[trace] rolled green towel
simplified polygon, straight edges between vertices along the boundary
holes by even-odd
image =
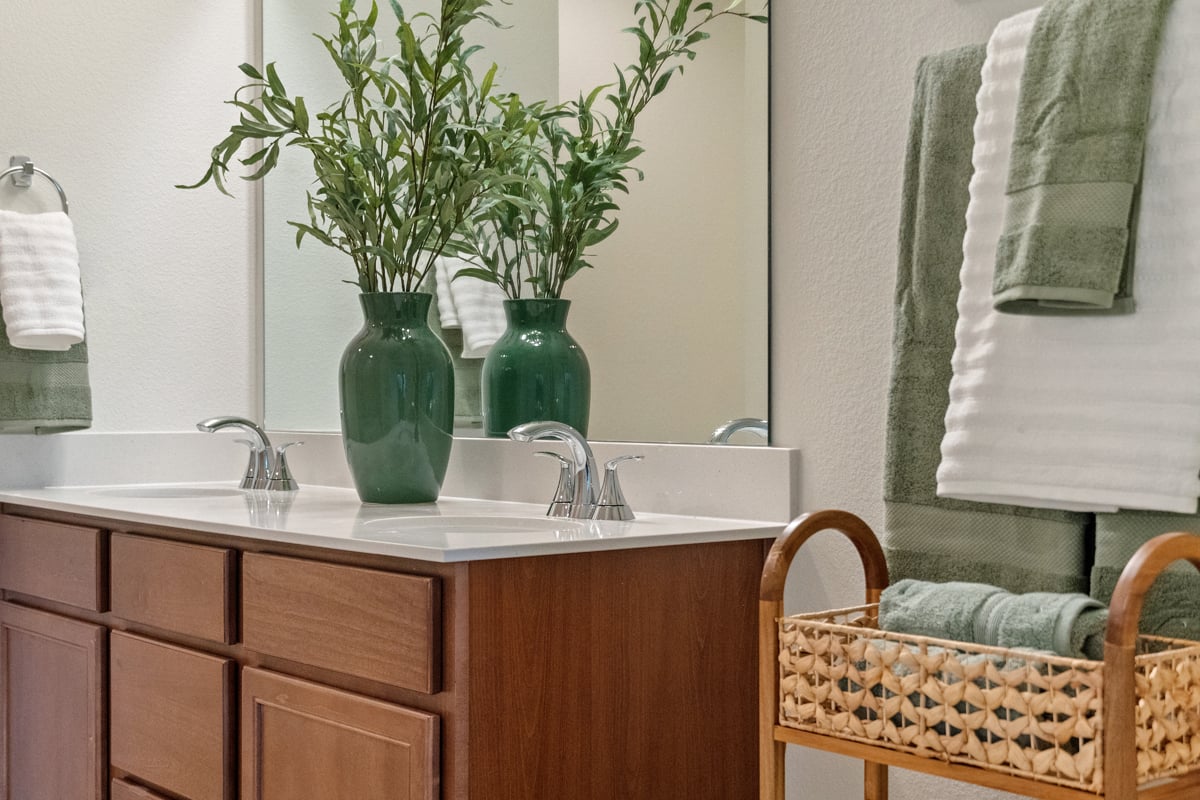
[[[1004,231],[997,250],[992,299],[996,310],[1013,313],[1114,312],[1132,311],[1132,234],[1136,187],[1140,179],[1152,80],[1169,0],[1050,0],[1039,13],[1025,59],[1008,178]]]
[[[1000,647],[1028,649],[1051,652],[1067,657],[1099,659],[1103,657],[1103,632],[1108,618],[1104,604],[1084,594],[1033,592],[998,596],[986,603],[977,620],[976,641]]]
[[[879,624],[881,629],[893,632],[966,642],[976,642],[976,620],[982,608],[994,599],[1011,595],[1001,588],[980,583],[962,582],[937,583],[904,578],[883,590],[879,606]]]
[[[1037,592],[1014,594],[987,584],[960,582],[937,583],[913,580],[900,580],[883,591],[879,607],[879,627],[887,631],[1015,649],[1026,649],[1069,657],[1098,659],[1103,657],[1103,632],[1108,619],[1104,604],[1084,594]]]

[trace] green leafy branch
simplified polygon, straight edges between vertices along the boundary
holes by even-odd
[[[340,0],[336,36],[317,36],[348,88],[341,100],[312,117],[302,97],[289,95],[273,63],[262,72],[245,63],[240,68],[253,82],[240,88],[229,103],[240,111],[240,119],[212,151],[208,171],[191,189],[212,181],[225,194],[230,163],[249,145],[250,153],[238,162],[255,170],[244,179],[258,181],[275,169],[282,147],[298,147],[310,153],[316,186],[307,193],[308,221],[295,222],[297,247],[307,236],[352,258],[361,292],[415,290],[483,197],[510,180],[505,170],[509,148],[518,140],[511,132],[483,122],[488,112],[496,66],[477,83],[468,61],[479,48],[467,46],[462,30],[474,20],[495,21],[486,13],[490,0],[443,0],[438,16],[419,14],[407,17],[398,0],[388,0],[397,20],[398,55],[386,58],[378,56],[378,6],[374,1],[365,19],[356,14],[354,0]]]
[[[614,233],[618,227],[616,193],[628,193],[630,176],[643,177],[632,163],[644,152],[633,139],[637,119],[653,98],[663,93],[674,78],[697,55],[696,47],[711,36],[706,29],[718,18],[729,16],[765,23],[767,16],[741,11],[744,0],[735,0],[718,12],[712,2],[688,0],[635,0],[636,26],[625,29],[638,40],[639,54],[636,63],[616,71],[616,81],[562,105],[549,107],[544,103],[525,106],[511,97],[493,123],[513,127],[523,114],[529,149],[509,163],[509,170],[521,179],[505,185],[499,195],[483,202],[469,228],[462,231],[459,248],[481,265],[458,272],[497,283],[509,297],[520,297],[527,285],[535,297],[560,297],[566,282],[584,268],[590,268],[589,251]]]

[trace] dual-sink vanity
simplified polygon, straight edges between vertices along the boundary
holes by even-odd
[[[0,661],[3,800],[313,800],[431,798],[483,800],[750,799],[757,792],[755,599],[765,551],[781,524],[644,513],[628,522],[547,518],[544,505],[447,498],[425,506],[364,506],[352,490],[308,485],[296,493],[243,491],[226,483],[35,489],[0,491]]]

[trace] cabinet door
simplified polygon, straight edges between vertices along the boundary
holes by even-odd
[[[110,754],[112,766],[151,785],[193,800],[232,800],[235,793],[233,767],[233,661],[122,632],[112,632],[110,647]]]
[[[104,800],[107,765],[103,734],[105,629],[98,626],[6,603],[0,603],[0,796],[4,800]]]
[[[438,756],[439,728],[437,716],[358,695],[247,667],[242,674],[241,800],[294,800],[305,797],[326,800],[432,800],[439,795]]]

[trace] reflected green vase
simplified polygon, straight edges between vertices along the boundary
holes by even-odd
[[[383,292],[360,294],[365,325],[349,344],[342,357],[339,378],[342,435],[347,459],[360,499],[374,503],[420,503],[436,501],[447,467],[453,439],[454,374],[450,354],[439,338],[431,331],[426,320],[432,296],[426,293]]]
[[[567,423],[586,436],[590,406],[590,370],[585,354],[565,327],[570,301],[559,299],[519,299],[503,301],[508,328],[489,351],[484,361],[482,379],[484,425],[487,435],[501,437],[516,425],[537,420],[552,420]]]

